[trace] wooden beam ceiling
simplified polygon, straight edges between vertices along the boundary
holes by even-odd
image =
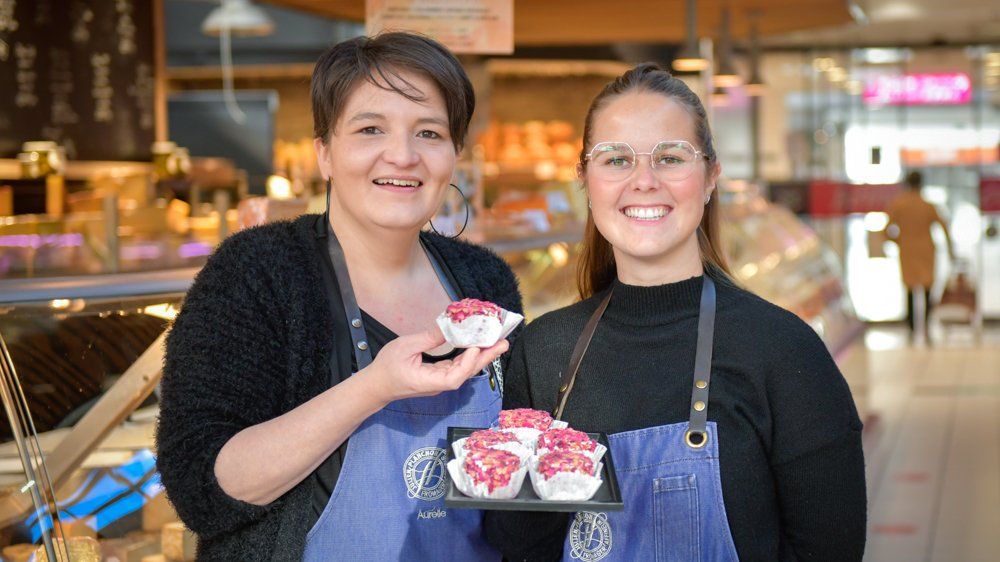
[[[685,38],[685,0],[514,0],[515,44],[522,46],[590,45],[626,42],[655,43],[679,43]],[[732,35],[739,40],[748,34],[750,14],[757,14],[759,33],[763,36],[832,26],[851,22],[846,0],[702,0],[697,3],[699,37],[713,37],[717,35],[721,11],[725,5],[731,7]],[[301,10],[333,18],[357,21],[364,20],[364,0],[262,0],[274,5]]]

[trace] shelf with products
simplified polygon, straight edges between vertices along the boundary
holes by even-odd
[[[506,122],[494,121],[477,137],[475,150],[482,163],[484,188],[488,205],[500,199],[510,191],[535,192],[575,183],[577,177],[576,170],[582,139],[572,124],[563,120],[530,120],[522,122]]]
[[[163,335],[196,271],[187,269],[167,272],[107,275],[41,280],[1,280],[0,333],[4,343],[2,393],[7,416],[0,423],[0,545],[0,559],[14,561],[41,560],[47,543],[57,552],[67,545],[73,560],[138,560],[163,553],[167,560],[194,560],[194,535],[185,529],[166,499],[154,461],[154,433],[158,404],[156,391],[162,360]]]
[[[156,175],[153,164],[130,162],[68,162],[65,175],[7,182],[8,187],[0,186],[0,279],[93,274],[201,266],[221,239],[237,226],[237,213],[230,203],[246,195],[246,177],[230,163],[218,158],[196,158],[184,176],[168,177]],[[5,205],[3,199],[5,188],[12,201]]]

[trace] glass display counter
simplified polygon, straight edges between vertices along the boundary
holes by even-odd
[[[165,497],[155,466],[153,450],[155,421],[158,410],[156,388],[162,363],[162,337],[193,277],[195,268],[149,274],[126,274],[72,278],[0,281],[0,335],[3,347],[0,389],[6,415],[0,422],[0,561],[20,562],[35,559],[142,561],[144,557],[170,553],[166,560],[193,560],[193,535],[185,531]]]
[[[856,339],[864,327],[855,314],[854,307],[845,289],[840,262],[831,249],[823,244],[815,231],[800,220],[788,209],[768,202],[751,188],[743,191],[723,192],[721,232],[730,267],[738,281],[749,290],[769,301],[798,315],[818,333],[832,353],[836,354]]]
[[[829,247],[825,247],[814,231],[785,208],[770,203],[751,189],[722,192],[720,232],[731,270],[739,283],[752,292],[796,314],[816,330],[834,355],[854,341],[862,329],[862,323],[857,319],[852,302],[844,289],[843,275],[838,260]],[[519,279],[528,320],[577,300],[576,273],[583,227],[580,223],[566,222],[559,230],[523,237],[505,247],[505,243],[495,243],[494,247],[512,266]]]

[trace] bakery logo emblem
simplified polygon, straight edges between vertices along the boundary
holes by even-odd
[[[424,447],[416,450],[408,456],[404,463],[403,472],[408,498],[426,501],[432,501],[442,498],[446,492],[447,479],[445,469],[445,450],[437,447]]]
[[[612,534],[606,513],[584,512],[578,512],[569,531],[570,557],[587,562],[595,562],[603,559],[610,553],[612,546]]]

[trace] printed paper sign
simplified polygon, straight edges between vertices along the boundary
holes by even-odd
[[[382,31],[413,31],[427,35],[442,43],[455,53],[466,54],[511,54],[514,48],[513,31],[513,0],[366,0],[366,34],[373,35]]]

